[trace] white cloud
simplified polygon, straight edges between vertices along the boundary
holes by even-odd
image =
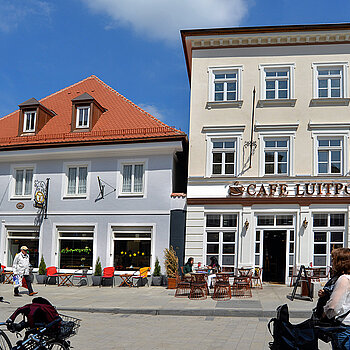
[[[162,111],[159,110],[156,106],[152,105],[142,104],[138,104],[138,106],[158,119],[164,121],[165,119],[165,117]]]
[[[82,0],[93,11],[97,13],[107,14],[113,21],[107,28],[115,26],[131,27],[136,33],[152,38],[168,40],[178,40],[180,29],[218,27],[227,27],[239,25],[248,10],[248,4],[251,0]]]
[[[35,15],[39,15],[41,20],[49,17],[52,9],[50,4],[45,1],[37,0],[28,0],[24,1],[18,0],[0,0],[0,32],[9,32],[15,29],[23,22],[26,17]]]

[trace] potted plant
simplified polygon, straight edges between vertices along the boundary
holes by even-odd
[[[168,289],[175,289],[177,286],[178,272],[179,266],[178,262],[178,258],[175,251],[171,245],[169,249],[166,248],[164,251],[165,255],[165,267],[168,280]]]
[[[95,286],[99,286],[101,284],[102,272],[102,268],[100,260],[100,257],[98,257],[95,265],[95,269],[94,273],[92,277],[92,285]]]
[[[36,274],[36,279],[38,284],[43,284],[45,283],[46,275],[46,264],[44,260],[44,258],[42,255],[41,260],[39,265],[38,274],[37,276]]]
[[[156,257],[155,265],[154,270],[152,276],[152,284],[155,286],[161,286],[162,282],[161,269],[161,267],[159,263],[158,257]]]

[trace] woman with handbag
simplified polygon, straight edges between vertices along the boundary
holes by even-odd
[[[342,326],[344,327],[344,331],[334,333],[332,337],[332,349],[350,349],[350,312],[349,314],[350,306],[350,248],[338,248],[333,250],[331,254],[332,258],[332,269],[335,274],[339,276],[331,293],[328,301],[324,307],[325,316],[329,319],[333,319],[337,320],[337,318],[342,319]],[[322,292],[318,295],[322,297]]]
[[[28,290],[30,296],[37,294],[38,293],[33,291],[31,282],[29,274],[29,268],[30,264],[29,260],[28,247],[23,245],[20,252],[15,256],[13,263],[13,280],[14,292],[14,296],[20,296],[19,291],[19,287],[21,287],[23,278],[25,280]]]

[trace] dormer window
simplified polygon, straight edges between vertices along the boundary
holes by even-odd
[[[35,131],[36,111],[26,111],[28,112],[24,112],[24,119],[23,128],[23,132],[35,132]]]
[[[89,128],[89,123],[90,107],[88,106],[85,106],[81,107],[77,107],[76,126],[76,128]]]

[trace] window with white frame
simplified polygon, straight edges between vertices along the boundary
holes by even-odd
[[[35,111],[26,111],[28,112],[24,112],[24,119],[23,128],[23,132],[33,132],[35,131],[36,113]]]
[[[331,265],[331,253],[333,249],[344,247],[345,233],[345,214],[339,213],[315,213],[313,216],[313,266],[321,268],[324,273],[327,273],[329,268]]]
[[[294,64],[290,64],[286,65],[260,65],[261,77],[261,91],[260,100],[289,100],[294,98],[294,93],[293,89],[294,81]]]
[[[209,100],[212,102],[234,102],[240,100],[241,90],[241,73],[242,69],[241,65],[236,67],[209,68]]]
[[[219,265],[223,267],[229,267],[233,269],[235,265],[236,245],[237,219],[237,214],[206,214],[206,250],[205,254],[206,264],[210,265],[210,258],[214,256],[218,259]]]
[[[289,139],[285,138],[264,138],[264,174],[271,175],[288,174],[289,170]]]
[[[139,164],[135,163],[136,164],[122,164],[122,188],[121,192],[124,194],[142,194],[144,190],[144,163]]]
[[[89,106],[86,106],[82,107],[77,107],[76,124],[76,128],[88,128],[89,126],[90,107]]]
[[[235,175],[236,153],[236,139],[212,139],[212,143],[211,166],[211,171],[212,175]]]
[[[341,174],[343,166],[342,167],[343,151],[343,142],[342,138],[330,137],[317,137],[317,164],[318,174]]]
[[[31,196],[32,192],[33,182],[33,168],[17,168],[13,171],[15,171],[14,177],[15,181],[14,192],[15,196]]]
[[[340,98],[345,97],[344,89],[345,85],[344,65],[318,65],[315,67],[316,81],[316,98]]]
[[[67,195],[86,195],[87,193],[87,178],[88,170],[86,165],[82,165],[80,166],[69,166],[68,169]]]

